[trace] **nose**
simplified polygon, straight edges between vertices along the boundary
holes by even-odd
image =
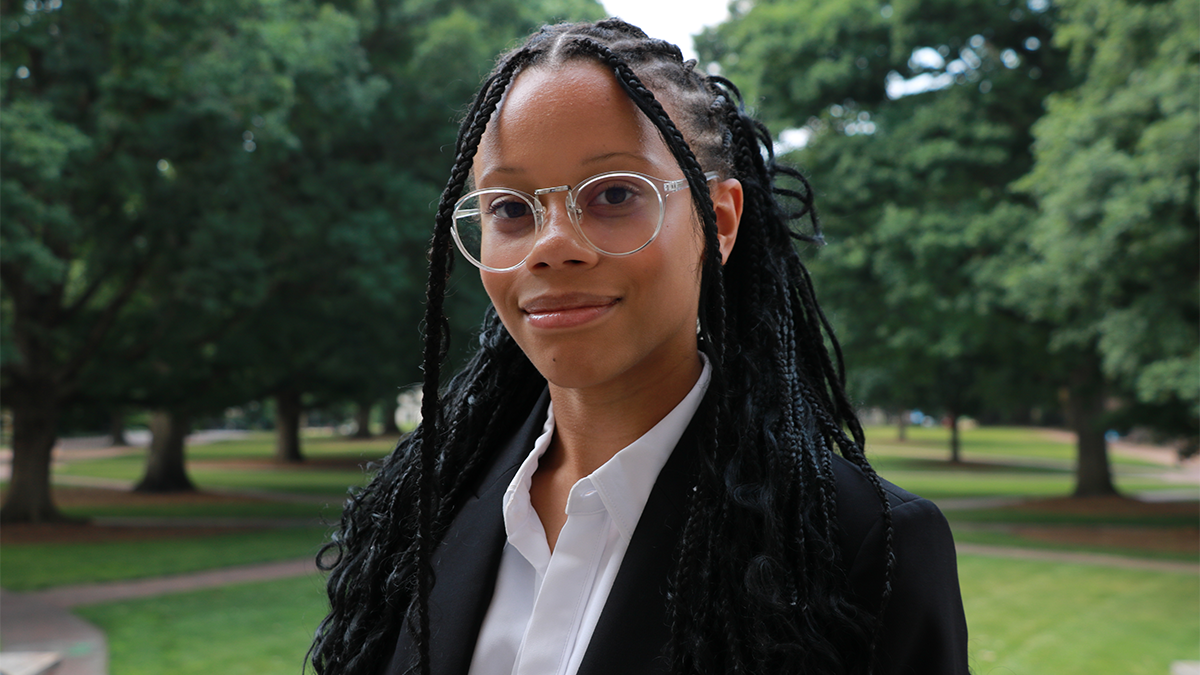
[[[581,236],[569,216],[569,210],[572,206],[565,192],[562,196],[555,194],[540,195],[542,226],[532,249],[525,263],[531,269],[553,269],[594,265],[600,255]]]

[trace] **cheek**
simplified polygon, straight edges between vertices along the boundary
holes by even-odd
[[[510,282],[504,277],[512,275],[497,274],[485,272],[481,272],[481,278],[485,291],[505,325],[511,329],[509,322],[509,309],[506,299],[509,294]]]
[[[681,294],[698,296],[703,267],[703,242],[697,226],[685,225],[669,233],[669,237],[665,244],[663,258],[659,263],[666,272],[664,276],[668,278],[665,282],[677,296]]]
[[[662,319],[669,317],[677,317],[695,312],[698,305],[700,282],[700,260],[699,253],[691,248],[686,242],[679,242],[677,246],[663,252],[652,261],[647,259],[647,265],[642,269],[639,278],[644,280],[644,291],[650,304],[657,309],[653,311]]]

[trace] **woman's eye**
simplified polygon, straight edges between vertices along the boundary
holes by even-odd
[[[589,190],[590,194],[587,203],[588,208],[601,208],[628,207],[638,200],[640,192],[635,186],[622,182],[620,183],[606,183],[595,186],[594,190]]]
[[[619,186],[605,188],[598,196],[597,202],[606,205],[615,205],[623,203],[633,197],[632,193],[628,188]]]
[[[522,200],[511,199],[509,200],[497,200],[492,202],[489,206],[488,213],[495,217],[505,219],[519,219],[531,215],[531,208]]]

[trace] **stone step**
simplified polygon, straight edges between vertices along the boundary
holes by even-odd
[[[0,675],[52,675],[62,660],[61,655],[55,652],[0,652]]]

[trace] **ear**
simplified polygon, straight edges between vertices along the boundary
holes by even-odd
[[[730,178],[716,184],[711,191],[716,218],[718,242],[721,254],[722,265],[726,262],[735,244],[743,208],[743,201],[744,197],[742,185],[737,179]]]

